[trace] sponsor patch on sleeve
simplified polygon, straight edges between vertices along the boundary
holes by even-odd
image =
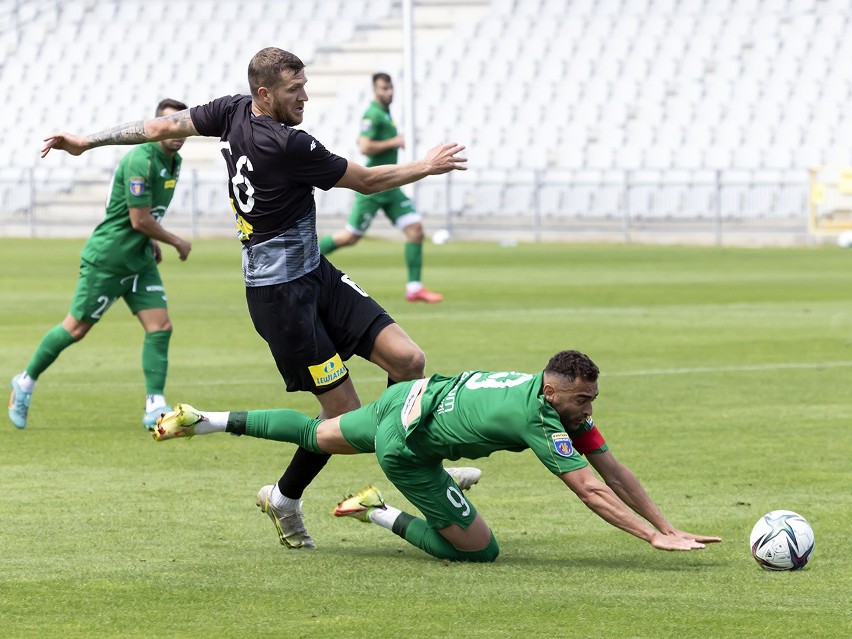
[[[347,369],[341,359],[339,354],[335,354],[332,358],[324,362],[308,367],[315,384],[319,387],[329,385],[342,377],[347,373]]]
[[[563,457],[570,457],[575,452],[570,437],[565,433],[553,433],[551,436],[554,449],[557,454]]]
[[[368,133],[371,129],[373,124],[371,119],[366,118],[362,120],[361,125],[361,133]]]
[[[135,196],[139,196],[143,194],[145,189],[145,185],[143,177],[131,177],[129,180],[129,189],[131,194]]]
[[[164,189],[174,189],[176,185],[176,179],[169,179],[164,182]]]

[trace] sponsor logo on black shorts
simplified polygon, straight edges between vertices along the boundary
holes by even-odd
[[[324,386],[331,384],[341,378],[347,373],[347,369],[340,358],[339,354],[335,354],[332,358],[319,364],[307,367],[317,387]]]

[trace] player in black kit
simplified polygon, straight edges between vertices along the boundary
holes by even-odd
[[[229,175],[229,194],[242,244],[242,260],[248,308],[256,330],[266,341],[289,391],[311,391],[321,404],[320,418],[331,418],[361,406],[344,361],[357,354],[387,371],[390,383],[424,377],[426,356],[398,324],[367,293],[319,254],[316,226],[316,208],[312,189],[348,188],[367,195],[402,186],[426,177],[465,169],[466,158],[457,155],[465,148],[455,143],[436,145],[419,161],[367,168],[331,153],[310,134],[292,127],[301,123],[307,95],[304,63],[295,55],[277,48],[264,48],[253,57],[247,70],[251,96],[227,96],[171,115],[122,125],[84,137],[61,132],[45,139],[42,158],[53,148],[75,155],[102,145],[133,144],[199,135],[218,137]],[[301,495],[329,458],[300,448],[277,484],[262,487],[256,503],[274,521],[281,544],[291,548],[315,548],[301,518]]]

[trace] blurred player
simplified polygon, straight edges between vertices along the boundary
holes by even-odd
[[[69,312],[63,321],[45,334],[24,371],[12,379],[8,416],[17,428],[25,429],[32,395],[39,377],[58,357],[63,350],[82,339],[115,301],[121,297],[141,323],[145,332],[142,350],[142,363],[147,395],[142,424],[150,430],[162,412],[170,410],[164,396],[168,362],[168,351],[172,328],[167,309],[166,296],[157,265],[163,259],[158,241],[174,246],[181,260],[187,260],[192,244],[162,228],[160,222],[172,199],[180,172],[181,158],[178,153],[184,142],[183,137],[145,144],[132,150],[123,157],[114,173],[107,202],[105,219],[97,226],[82,250],[79,279]],[[166,116],[188,108],[181,102],[165,98],[157,105],[156,116]]]
[[[405,297],[410,302],[436,303],[442,301],[442,295],[432,292],[423,286],[421,279],[424,232],[420,215],[416,212],[412,201],[398,188],[374,194],[355,194],[355,201],[346,227],[332,234],[327,235],[320,240],[320,250],[325,256],[339,248],[355,245],[365,234],[379,209],[383,210],[390,221],[403,232],[406,239],[404,254],[408,278]],[[393,85],[390,76],[385,73],[376,73],[372,79],[375,98],[364,113],[358,142],[360,151],[367,156],[366,166],[394,165],[398,160],[398,149],[404,148],[404,137],[398,133],[389,111],[393,98]]]
[[[587,356],[576,351],[562,351],[553,356],[541,373],[467,371],[454,377],[434,376],[391,386],[378,401],[333,419],[317,420],[292,410],[205,413],[181,403],[160,419],[152,436],[158,440],[221,432],[296,443],[311,450],[335,454],[375,453],[386,476],[426,518],[419,518],[387,505],[378,490],[372,486],[340,502],[333,513],[380,525],[436,558],[460,561],[493,561],[498,555],[498,545],[488,525],[442,466],[443,459],[480,458],[501,450],[517,452],[530,448],[541,462],[602,519],[662,550],[695,550],[721,538],[693,534],[673,528],[630,470],[617,461],[592,420],[592,404],[598,395],[598,368]],[[601,483],[588,466],[589,462],[603,479]]]
[[[465,148],[454,143],[435,146],[420,160],[406,164],[366,168],[329,152],[309,133],[291,127],[301,124],[307,95],[304,63],[294,54],[272,47],[258,51],[249,64],[248,81],[252,96],[226,96],[166,117],[130,123],[84,137],[61,133],[46,138],[41,156],[56,148],[77,155],[89,149],[108,144],[131,144],[198,135],[218,137],[230,178],[228,186],[243,252],[243,270],[249,311],[256,329],[268,344],[288,390],[313,392],[321,406],[320,417],[334,417],[361,405],[344,361],[357,354],[386,370],[390,382],[420,378],[425,370],[425,354],[377,302],[320,254],[316,231],[315,186],[327,190],[336,186],[371,194],[465,167],[466,159],[457,155]],[[289,548],[312,548],[316,546],[303,525],[300,502],[303,492],[329,459],[327,455],[300,449],[265,501],[264,509],[276,527],[280,542]]]

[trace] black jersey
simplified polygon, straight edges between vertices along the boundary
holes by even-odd
[[[254,116],[251,111],[251,96],[224,96],[189,111],[198,134],[220,138],[220,146],[229,174],[229,195],[236,218],[238,236],[243,244],[243,267],[246,286],[257,286],[281,283],[295,279],[316,268],[320,262],[316,233],[316,206],[313,194],[315,186],[327,191],[338,182],[347,169],[347,160],[330,152],[307,132],[292,128],[267,116]]]

